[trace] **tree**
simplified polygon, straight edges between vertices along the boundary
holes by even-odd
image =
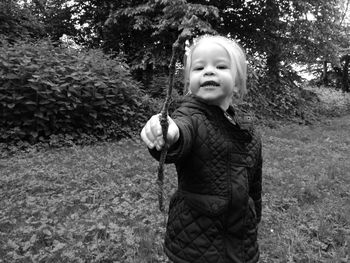
[[[27,37],[38,38],[42,37],[44,34],[44,27],[42,23],[35,17],[29,9],[20,6],[16,1],[10,0],[2,0],[0,3],[0,35],[6,38],[12,42],[18,39]]]
[[[58,41],[63,34],[74,36],[76,40],[82,42],[82,36],[77,27],[78,23],[77,22],[79,10],[69,0],[60,0],[56,1],[52,0],[39,0],[27,1],[3,0],[0,4],[0,33],[8,38],[13,39],[30,38],[37,39],[45,37],[49,37],[54,41]]]
[[[76,40],[81,42],[81,38],[79,30],[76,27],[78,23],[77,22],[78,10],[76,10],[75,5],[69,1],[65,0],[35,0],[27,2],[22,6],[31,11],[38,21],[39,20],[44,26],[44,30],[47,36],[48,36],[54,41],[58,41],[60,37],[64,34],[71,36],[75,36]]]
[[[318,1],[310,0],[249,0],[227,1],[205,0],[146,0],[120,1],[106,0],[102,1],[90,0],[78,0],[76,6],[80,8],[80,24],[89,23],[91,26],[84,28],[94,35],[90,40],[92,45],[103,46],[106,51],[110,51],[123,53],[134,71],[141,75],[150,69],[164,71],[169,62],[171,44],[175,39],[181,24],[192,16],[197,18],[197,32],[202,33],[213,30],[225,35],[228,34],[237,38],[250,54],[258,54],[266,63],[268,76],[277,78],[281,72],[281,61],[285,66],[294,63],[314,63],[316,58],[322,60],[327,57],[333,56],[336,45],[344,40],[339,38],[342,28],[338,23],[345,14],[339,11],[344,7],[343,1],[337,0],[322,0]]]
[[[281,76],[285,77],[293,71],[291,64],[305,64],[309,65],[319,63],[319,70],[324,60],[340,67],[340,58],[348,47],[349,39],[345,24],[345,11],[349,6],[349,1],[333,0],[322,0],[318,1],[310,0],[239,0],[235,1],[197,0],[119,0],[77,0],[73,2],[66,0],[34,0],[27,3],[24,7],[32,13],[41,24],[45,26],[45,31],[52,39],[56,40],[64,33],[75,37],[77,41],[91,47],[101,47],[108,53],[114,53],[124,56],[135,77],[143,82],[146,87],[152,86],[153,76],[167,73],[172,44],[182,28],[190,27],[194,35],[212,32],[217,32],[224,35],[229,35],[236,38],[251,56],[257,57],[263,62],[265,69],[263,73],[269,81],[279,81]]]
[[[102,46],[106,52],[114,52],[124,55],[131,68],[135,76],[147,86],[150,84],[153,74],[167,74],[172,45],[180,32],[184,27],[188,27],[192,28],[194,34],[209,32],[213,32],[211,22],[219,19],[217,8],[207,5],[193,4],[183,0],[170,1],[152,0],[116,1],[107,0],[105,1],[86,1],[82,0],[79,5],[86,7],[82,18],[92,21],[94,33],[96,37],[92,44]]]

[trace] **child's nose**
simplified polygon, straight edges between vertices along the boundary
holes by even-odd
[[[214,75],[214,68],[211,66],[207,66],[204,73],[205,77],[207,75]]]

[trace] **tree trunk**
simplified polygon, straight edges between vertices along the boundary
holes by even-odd
[[[267,62],[268,77],[273,81],[279,82],[280,69],[281,55],[281,48],[280,48],[282,44],[280,40],[278,32],[279,24],[279,10],[278,3],[274,0],[267,0],[266,5],[265,16],[268,21],[268,27],[264,30],[266,30],[266,35],[268,36],[267,41]]]
[[[268,74],[270,78],[271,79],[277,81],[279,80],[280,62],[280,54],[278,48],[277,49],[276,45],[272,45],[272,50],[267,56],[267,64]],[[274,46],[276,47],[273,47]]]
[[[344,61],[344,63],[342,73],[342,90],[345,92],[350,92],[349,82],[348,77],[348,71],[350,60],[350,55],[348,54],[341,58],[341,62]]]
[[[327,70],[327,66],[328,62],[326,60],[324,61],[323,62],[323,67],[322,80],[321,80],[324,85],[328,85],[328,81]]]

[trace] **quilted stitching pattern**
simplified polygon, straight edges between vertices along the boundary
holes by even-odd
[[[165,241],[165,249],[170,259],[177,263],[239,263],[244,262],[248,263],[258,262],[258,249],[256,241],[257,225],[256,227],[257,217],[251,211],[248,204],[241,204],[247,208],[242,209],[239,216],[233,214],[237,211],[228,211],[212,218],[199,209],[195,209],[189,205],[186,199],[178,193],[171,201],[169,211],[168,225]],[[232,160],[228,159],[232,151],[245,151],[244,158],[237,163],[242,162],[249,166],[257,163],[260,152],[260,141],[254,132],[250,134],[239,129],[226,120],[222,112],[197,102],[193,103],[186,108],[182,108],[180,116],[186,114],[192,118],[195,131],[187,134],[195,134],[194,146],[188,157],[181,157],[176,165],[184,173],[179,175],[179,187],[185,187],[188,191],[195,189],[197,193],[228,197],[230,192],[230,181],[228,173],[232,167]],[[255,166],[246,168],[249,179],[245,174],[234,174],[236,180],[241,180],[240,186],[251,185],[258,179],[255,174],[257,170]],[[261,180],[251,189],[243,189],[242,196],[239,200],[243,200],[244,192],[258,198],[261,194]],[[237,236],[230,229],[235,229],[235,224],[244,226],[243,236]],[[242,120],[246,122],[243,126],[251,129],[248,117],[236,117],[238,124]],[[232,221],[229,229],[225,223],[228,217],[232,218],[241,218],[239,222]],[[259,205],[259,200],[254,200],[257,210]],[[234,258],[229,258],[227,254],[235,254]],[[242,169],[237,169],[233,171],[242,171]],[[226,242],[229,236],[230,243]]]
[[[198,136],[196,139],[196,153],[194,153],[194,159],[198,162],[199,166],[208,169],[207,173],[211,175],[210,177],[204,177],[202,183],[204,185],[211,185],[211,194],[215,194],[220,195],[226,194],[227,185],[225,182],[226,179],[222,175],[226,173],[226,159],[227,150],[224,144],[219,140],[220,134],[218,134],[218,127],[213,127],[203,115],[198,117]],[[206,159],[207,154],[195,154],[198,153],[208,152],[211,160]],[[208,164],[209,160],[210,162],[210,167]],[[212,129],[208,129],[209,126]]]
[[[186,259],[186,262],[197,263],[225,262],[223,257],[224,251],[224,240],[216,234],[223,228],[223,224],[220,219],[213,220],[213,219],[205,216],[187,206],[184,199],[180,197],[178,201],[176,212],[173,210],[171,219],[174,220],[170,231],[168,231],[167,236],[171,236],[172,240],[166,238],[166,242],[172,242],[174,248],[172,253],[176,254],[178,258]],[[181,207],[182,212],[180,214],[178,208]]]

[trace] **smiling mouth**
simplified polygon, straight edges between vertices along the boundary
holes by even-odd
[[[216,86],[220,86],[219,83],[218,83],[214,81],[207,81],[203,82],[200,86],[201,87],[206,87],[210,86],[211,87]]]

